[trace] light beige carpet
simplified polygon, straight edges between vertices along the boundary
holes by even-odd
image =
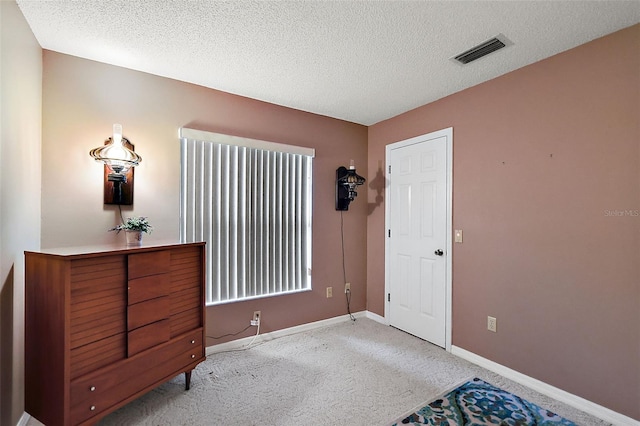
[[[552,411],[580,425],[603,425],[607,423],[458,358],[437,347],[398,330],[364,318],[265,342],[242,352],[221,353],[210,356],[193,373],[191,391],[184,391],[184,375],[177,377],[103,419],[100,425],[146,425],[150,426],[171,425],[263,425],[278,426],[309,425],[313,426],[348,425],[385,425],[408,411],[473,377],[478,377]],[[38,425],[32,418],[28,425]]]

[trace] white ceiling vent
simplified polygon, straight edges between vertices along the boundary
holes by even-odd
[[[514,44],[502,34],[498,34],[498,35],[466,51],[449,59],[460,64],[464,65],[469,63],[489,54],[505,47]]]

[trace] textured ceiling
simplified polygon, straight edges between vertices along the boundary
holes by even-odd
[[[640,22],[640,1],[250,1],[144,0],[54,0],[46,1],[16,0],[42,48],[197,84],[252,98],[366,125],[373,124],[615,31]],[[500,33],[515,44],[465,66],[458,65],[448,59]]]

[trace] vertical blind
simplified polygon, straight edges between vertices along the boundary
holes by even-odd
[[[311,289],[311,241],[312,159],[315,151],[309,149],[182,128],[180,132],[181,148],[181,180],[180,235],[183,242],[206,241],[207,273],[206,299],[208,305],[252,298],[307,290]]]

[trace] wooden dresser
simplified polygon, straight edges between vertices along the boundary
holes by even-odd
[[[53,250],[38,252],[25,252],[25,410],[47,426],[92,424],[111,412],[177,375],[185,372],[186,389],[189,389],[192,369],[205,359],[204,336],[205,313],[204,300],[204,243],[190,243],[146,246],[133,248],[117,247],[103,247]]]

